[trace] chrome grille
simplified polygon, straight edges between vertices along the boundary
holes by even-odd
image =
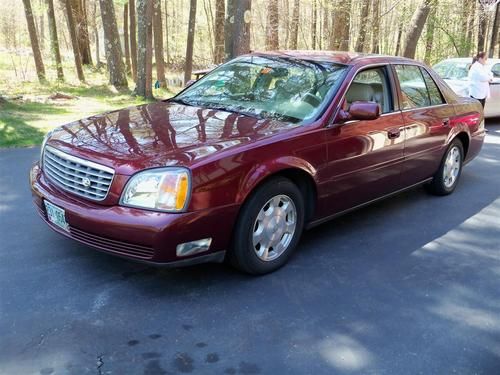
[[[47,177],[55,184],[64,190],[86,198],[99,201],[105,199],[108,193],[114,174],[114,170],[110,168],[82,159],[75,157],[49,146],[46,145],[43,156],[43,164],[42,168]]]

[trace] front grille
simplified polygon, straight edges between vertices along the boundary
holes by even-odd
[[[72,156],[47,145],[43,155],[43,170],[50,180],[64,190],[86,198],[98,201],[105,199],[107,195],[114,176],[114,170],[110,168],[82,159]]]

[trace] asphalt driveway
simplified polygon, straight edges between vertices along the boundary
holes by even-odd
[[[0,150],[0,374],[7,374],[277,374],[500,374],[500,120],[487,124],[490,130],[482,154],[464,170],[460,184],[453,195],[440,198],[427,195],[421,187],[325,224],[306,233],[296,255],[286,267],[273,274],[256,278],[241,274],[223,265],[206,265],[174,270],[156,269],[100,253],[55,234],[40,220],[32,206],[28,183],[28,167],[38,156],[38,148]]]

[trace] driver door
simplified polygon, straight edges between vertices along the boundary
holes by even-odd
[[[401,174],[404,157],[404,123],[402,113],[395,104],[392,74],[386,65],[363,70],[357,73],[346,92],[344,98],[344,107],[347,111],[349,106],[353,101],[366,101],[377,102],[381,109],[381,116],[374,120],[361,121],[357,120],[334,125],[326,130],[327,156],[327,165],[324,171],[326,183],[325,188],[328,194],[327,204],[322,209],[326,215],[335,214],[373,200],[402,188],[401,181]]]

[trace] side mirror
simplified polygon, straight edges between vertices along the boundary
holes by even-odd
[[[380,109],[379,104],[375,102],[365,101],[354,101],[350,106],[348,111],[341,110],[338,117],[340,122],[345,122],[355,120],[374,120],[380,117]]]

